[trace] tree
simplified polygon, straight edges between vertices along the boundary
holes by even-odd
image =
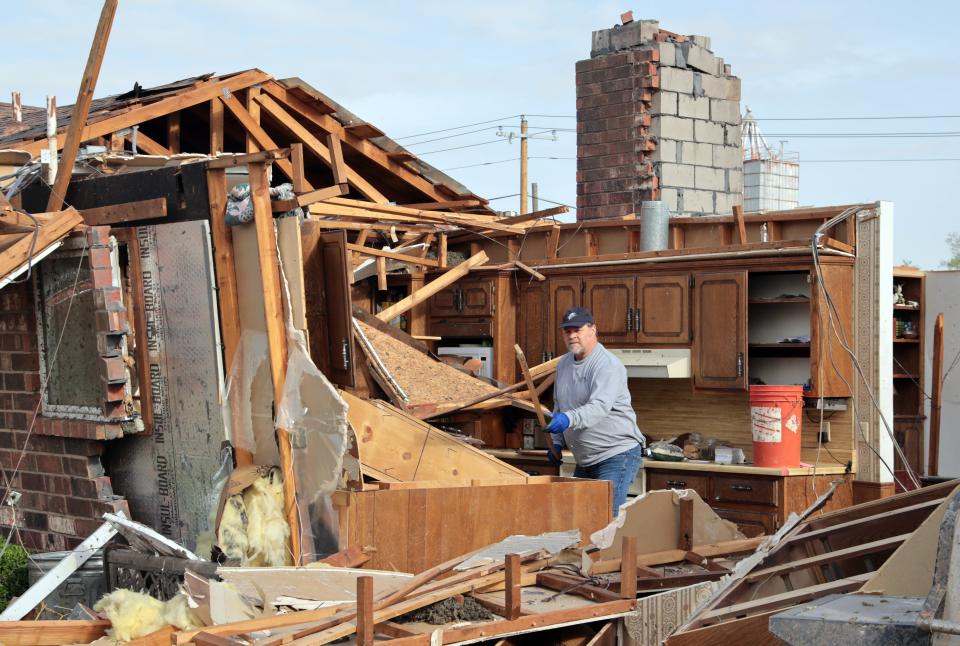
[[[960,269],[960,233],[955,232],[948,234],[946,241],[950,249],[951,257],[940,265],[945,268],[955,270]]]

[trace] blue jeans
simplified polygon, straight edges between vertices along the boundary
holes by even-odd
[[[573,477],[612,481],[613,487],[613,517],[617,516],[620,506],[626,501],[627,493],[638,472],[642,462],[642,452],[640,444],[634,447],[600,462],[589,466],[576,466]]]

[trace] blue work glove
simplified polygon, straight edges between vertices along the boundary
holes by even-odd
[[[553,443],[553,449],[547,449],[547,455],[548,459],[551,464],[558,467],[562,464],[562,452],[563,448],[562,444]]]
[[[569,416],[562,412],[555,412],[553,415],[551,420],[544,430],[546,432],[554,434],[558,434],[562,433],[569,428],[570,424]]]

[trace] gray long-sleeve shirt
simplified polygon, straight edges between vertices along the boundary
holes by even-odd
[[[626,369],[623,364],[600,343],[583,361],[576,361],[572,352],[562,356],[558,364],[554,394],[555,410],[566,413],[570,420],[570,426],[564,433],[565,442],[574,454],[577,465],[590,466],[643,443],[628,389]]]

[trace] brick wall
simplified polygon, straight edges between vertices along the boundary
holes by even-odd
[[[129,515],[126,501],[113,494],[109,476],[105,475],[100,459],[105,449],[104,440],[122,435],[120,425],[38,417],[32,432],[28,433],[40,396],[39,356],[36,317],[32,281],[6,286],[0,292],[0,466],[5,474],[0,482],[6,492],[6,482],[19,462],[19,468],[11,483],[12,488],[23,495],[15,507],[0,505],[0,531],[5,535],[16,521],[20,540],[28,549],[40,551],[64,550],[74,547],[102,524],[102,513],[122,510]],[[109,417],[117,406],[105,399],[105,414]],[[18,542],[16,533],[12,542]]]
[[[640,211],[642,201],[664,200],[673,215],[706,215],[731,213],[733,205],[741,203],[743,187],[740,117],[740,80],[730,75],[729,66],[711,52],[709,38],[701,36],[684,36],[660,29],[658,22],[645,19],[594,32],[591,58],[576,63],[578,146],[577,197],[578,219],[612,218]]]

